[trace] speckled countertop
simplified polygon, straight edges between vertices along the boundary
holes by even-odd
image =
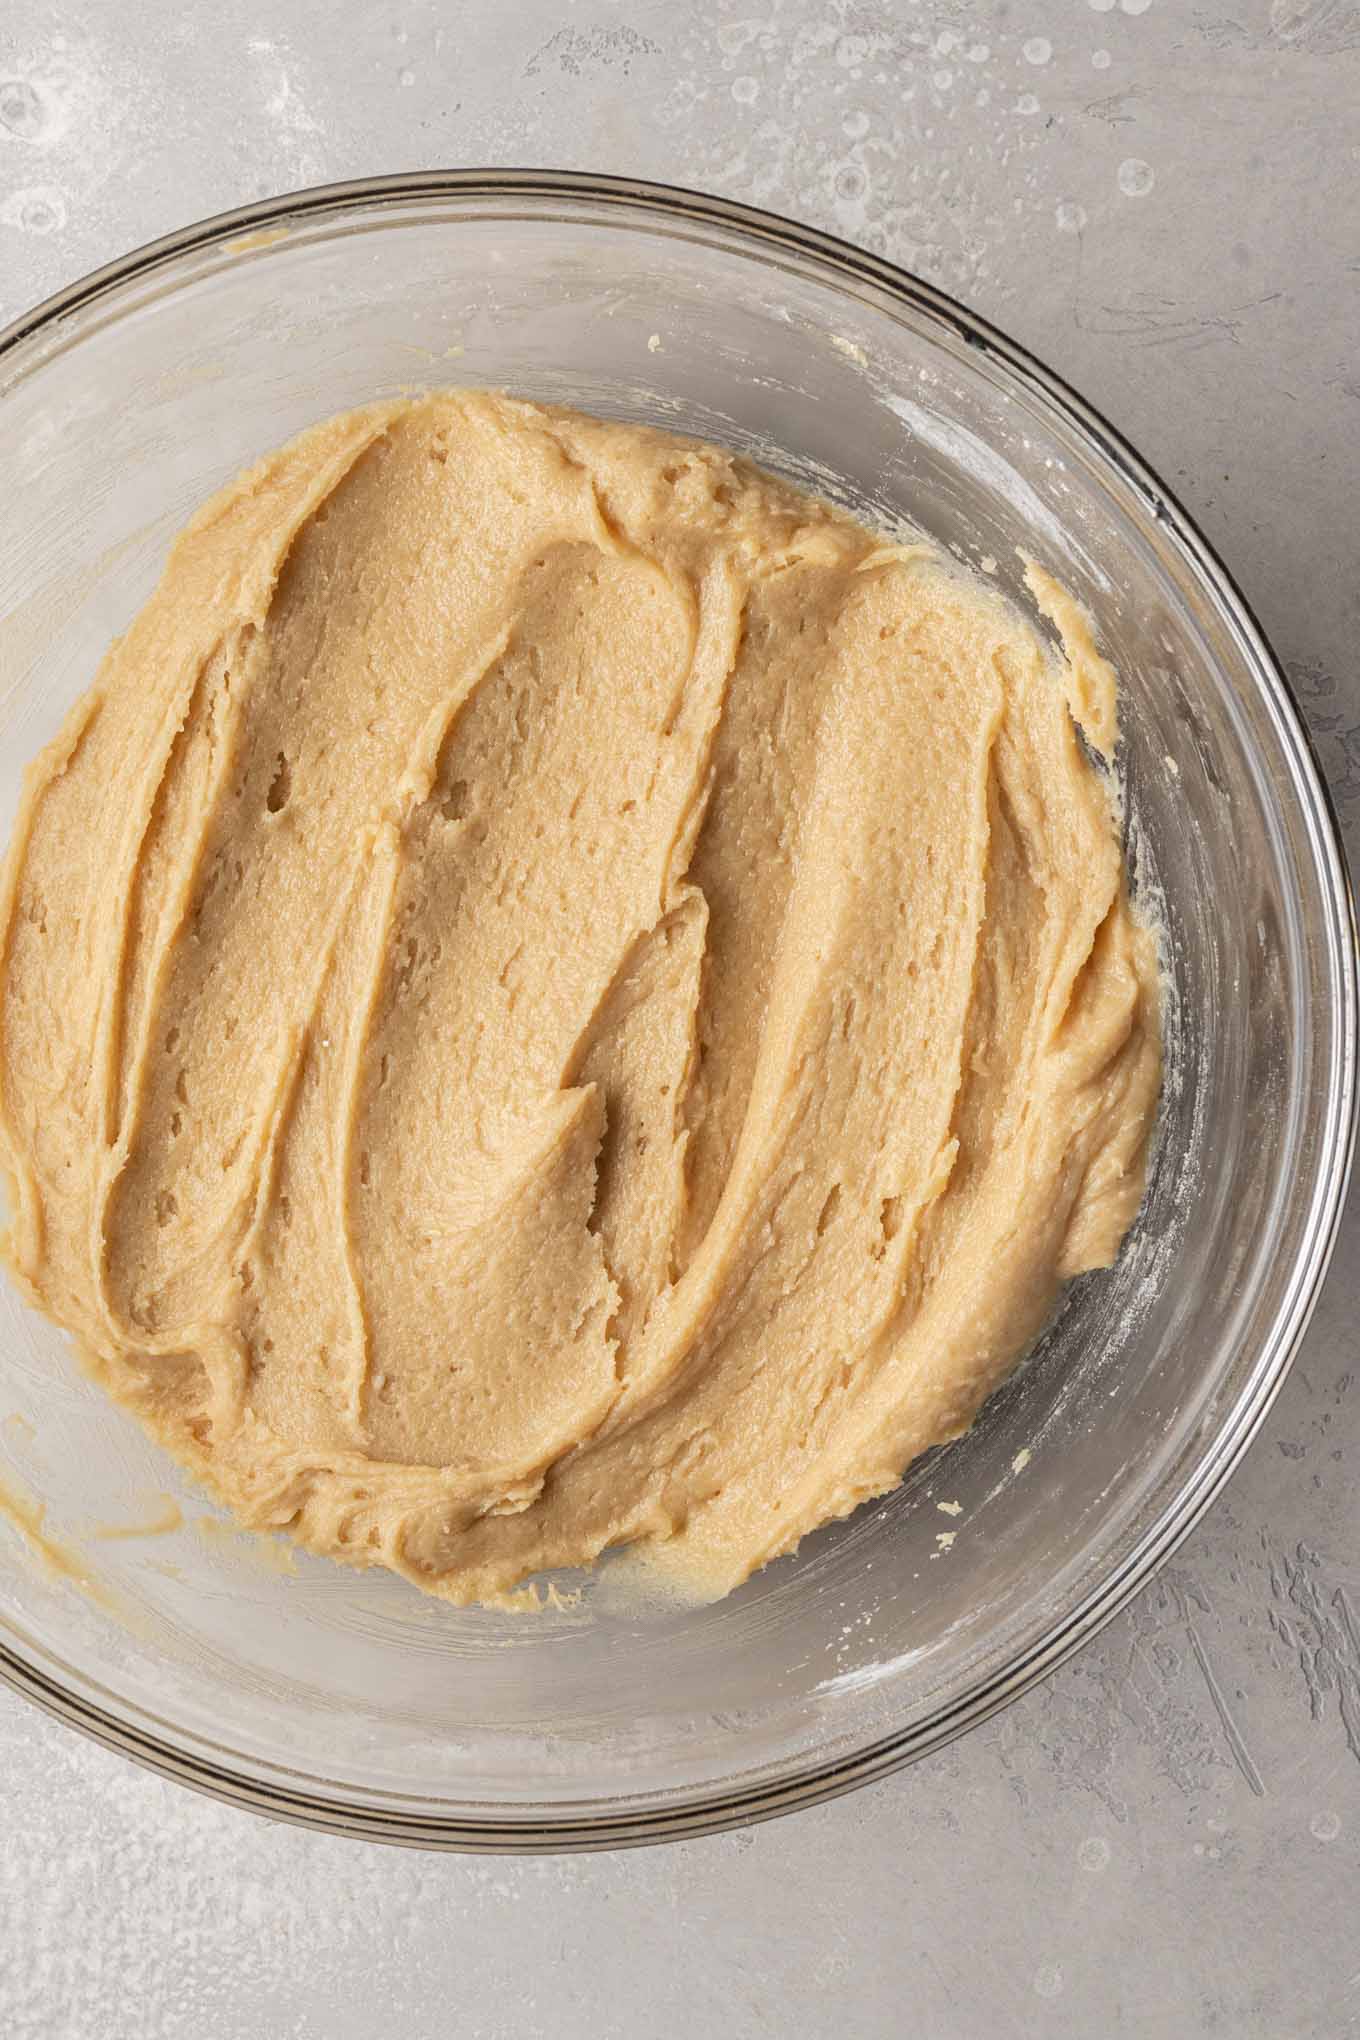
[[[622,1856],[497,1862],[421,1857],[274,1828],[156,1781],[0,1693],[0,2028],[9,2040],[335,2040],[722,2034],[871,2040],[908,2030],[936,2040],[1115,2035],[1323,2040],[1360,2031],[1360,1310],[1360,1204],[1354,1196],[1330,1284],[1293,1376],[1228,1496],[1144,1597],[1049,1684],[940,1757],[850,1799],[744,1834]],[[521,163],[604,169],[699,185],[799,215],[908,263],[1010,330],[1092,397],[1173,483],[1248,591],[1304,702],[1355,854],[1360,851],[1360,589],[1355,498],[1360,465],[1360,9],[1348,0],[698,0],[229,0],[4,0],[0,10],[0,320],[133,244],[206,213],[313,181],[437,164]]]

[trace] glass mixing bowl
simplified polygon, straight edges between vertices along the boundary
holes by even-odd
[[[1125,684],[1127,846],[1138,892],[1164,919],[1169,977],[1165,1098],[1145,1208],[1116,1268],[1075,1284],[1053,1326],[965,1439],[913,1466],[898,1491],[812,1539],[717,1606],[687,1612],[639,1607],[604,1568],[579,1605],[529,1617],[447,1609],[388,1576],[354,1574],[233,1530],[79,1371],[62,1337],[6,1291],[0,1299],[0,1473],[13,1511],[40,1496],[48,1545],[0,1533],[0,1671],[66,1720],[161,1771],[261,1811],[349,1834],[474,1849],[601,1846],[716,1828],[832,1794],[937,1747],[1042,1677],[1126,1601],[1194,1524],[1243,1452],[1279,1385],[1318,1291],[1343,1194],[1353,1122],[1356,964],[1343,862],[1302,724],[1252,616],[1201,536],[1129,448],[1053,375],[955,303],[883,262],[804,228],[709,198],[597,178],[532,172],[419,175],[314,191],[191,228],[81,282],[0,335],[0,795],[6,832],[24,762],[48,736],[155,583],[169,538],[210,490],[311,420],[388,392],[479,382],[714,438],[886,525],[921,525],[1024,603],[1017,548],[1032,554],[1089,607]]]

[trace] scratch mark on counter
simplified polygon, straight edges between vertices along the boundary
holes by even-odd
[[[1228,1705],[1196,1626],[1187,1611],[1185,1622],[1186,1633],[1223,1729],[1224,1735],[1238,1768],[1256,1796],[1264,1798],[1266,1788]]]
[[[561,27],[536,50],[525,65],[523,75],[531,78],[540,75],[546,68],[555,67],[568,76],[579,78],[591,70],[617,68],[627,77],[637,57],[660,55],[660,44],[627,24],[616,27],[585,30]]]
[[[1086,117],[1103,122],[1111,128],[1132,123],[1136,118],[1135,103],[1141,96],[1135,87],[1088,102],[1082,109]]]
[[[1332,1604],[1340,1618],[1343,1633],[1349,1645],[1350,1668],[1339,1666],[1339,1709],[1349,1751],[1360,1762],[1360,1628],[1353,1605],[1344,1587],[1338,1586],[1334,1592]]]
[[[1335,1691],[1340,1723],[1349,1754],[1360,1763],[1360,1620],[1346,1585],[1338,1583],[1331,1587],[1317,1576],[1323,1564],[1317,1552],[1300,1541],[1293,1556],[1272,1551],[1263,1532],[1262,1541],[1268,1557],[1271,1588],[1277,1602],[1287,1602],[1294,1613],[1292,1619],[1278,1608],[1271,1610],[1273,1626],[1283,1645],[1293,1653],[1306,1686],[1311,1719],[1322,1722],[1327,1713],[1327,1696]]]
[[[1198,311],[1151,291],[1140,291],[1121,301],[1074,306],[1074,321],[1080,330],[1104,337],[1114,337],[1141,348],[1181,347],[1187,353],[1224,342],[1232,346],[1242,345],[1243,329],[1250,315],[1280,301],[1280,292],[1273,292],[1214,311]]]

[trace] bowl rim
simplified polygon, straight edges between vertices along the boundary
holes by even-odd
[[[192,1753],[70,1690],[0,1642],[0,1679],[49,1713],[148,1769],[247,1810],[324,1832],[409,1846],[494,1854],[597,1850],[691,1837],[743,1825],[840,1795],[933,1752],[991,1716],[1062,1664],[1125,1607],[1197,1525],[1245,1454],[1277,1395],[1311,1317],[1335,1246],[1356,1141],[1357,988],[1360,954],[1356,914],[1338,817],[1304,717],[1250,604],[1198,524],[1115,426],[1037,356],[951,296],[887,259],[783,215],[683,186],[603,173],[510,167],[414,171],[310,186],[212,215],[141,245],[78,279],[0,328],[0,395],[16,351],[123,286],[195,253],[353,209],[399,207],[421,199],[586,203],[651,226],[687,222],[734,236],[747,253],[790,254],[839,283],[862,281],[927,314],[1001,367],[1053,411],[1139,498],[1230,622],[1293,754],[1297,797],[1311,796],[1310,841],[1328,907],[1339,1011],[1334,1059],[1337,1100],[1313,1190],[1314,1213],[1271,1332],[1238,1396],[1172,1499],[1110,1570],[1020,1656],[914,1725],[876,1738],[847,1757],[809,1763],[792,1776],[729,1789],[694,1788],[610,1812],[589,1801],[525,1815],[486,1808],[465,1815],[429,1815],[327,1795],[277,1767],[267,1782],[195,1749]]]

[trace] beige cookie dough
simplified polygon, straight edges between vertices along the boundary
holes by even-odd
[[[1137,1208],[1160,1071],[1155,944],[1129,907],[1108,789],[1076,734],[1107,754],[1116,736],[1114,681],[1077,610],[1037,573],[1032,585],[1065,634],[1062,658],[1011,608],[925,546],[897,547],[712,447],[484,394],[459,392],[368,407],[311,429],[214,497],[177,540],[160,586],[28,777],[0,894],[0,1147],[11,1187],[10,1259],[28,1296],[73,1334],[107,1388],[251,1526],[285,1528],[315,1552],[391,1569],[454,1602],[495,1599],[532,1575],[631,1541],[687,1590],[716,1594],[896,1480],[916,1453],[959,1432],[1042,1325],[1068,1277],[1111,1261]]]

